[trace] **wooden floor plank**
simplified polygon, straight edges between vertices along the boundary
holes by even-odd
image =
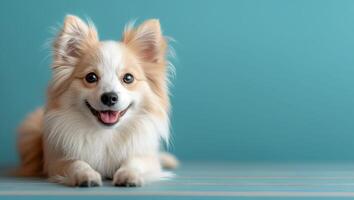
[[[74,197],[82,196],[91,197],[110,196],[136,198],[147,196],[159,198],[180,197],[180,198],[189,197],[224,198],[238,197],[259,198],[283,197],[286,198],[317,198],[354,197],[354,164],[304,164],[298,163],[290,164],[286,164],[226,163],[183,163],[182,167],[176,171],[177,176],[173,179],[151,184],[140,188],[117,188],[112,186],[109,181],[104,181],[104,186],[97,188],[72,188],[48,182],[47,180],[36,178],[19,178],[3,175],[0,176],[0,199],[9,199],[19,197],[23,198],[28,197]]]

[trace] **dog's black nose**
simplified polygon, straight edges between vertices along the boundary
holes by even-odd
[[[101,97],[101,100],[104,105],[111,106],[115,105],[118,101],[118,95],[114,92],[106,92],[108,93],[103,93]]]

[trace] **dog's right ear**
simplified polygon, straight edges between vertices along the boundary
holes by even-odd
[[[53,66],[54,68],[62,66],[68,67],[69,66],[74,67],[77,63],[79,59],[83,54],[85,50],[97,44],[99,41],[96,29],[92,23],[87,24],[79,18],[72,15],[67,15],[63,25],[53,44]]]

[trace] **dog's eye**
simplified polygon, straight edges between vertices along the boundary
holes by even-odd
[[[87,74],[85,78],[85,80],[89,83],[93,83],[98,81],[98,78],[96,74],[92,72],[91,72]]]
[[[131,83],[134,81],[134,76],[132,74],[128,73],[124,75],[123,79],[124,83],[130,84]]]

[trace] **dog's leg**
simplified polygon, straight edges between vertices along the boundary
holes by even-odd
[[[146,183],[152,181],[162,178],[162,173],[160,164],[158,156],[152,155],[147,156],[137,156],[127,160],[128,161],[124,162],[114,175],[112,184],[116,186],[128,187],[132,187],[141,186]]]
[[[70,186],[89,187],[93,187],[102,185],[101,175],[89,166],[86,162],[79,160],[72,160],[68,161],[59,161],[52,164],[48,169],[48,173],[51,180]]]

